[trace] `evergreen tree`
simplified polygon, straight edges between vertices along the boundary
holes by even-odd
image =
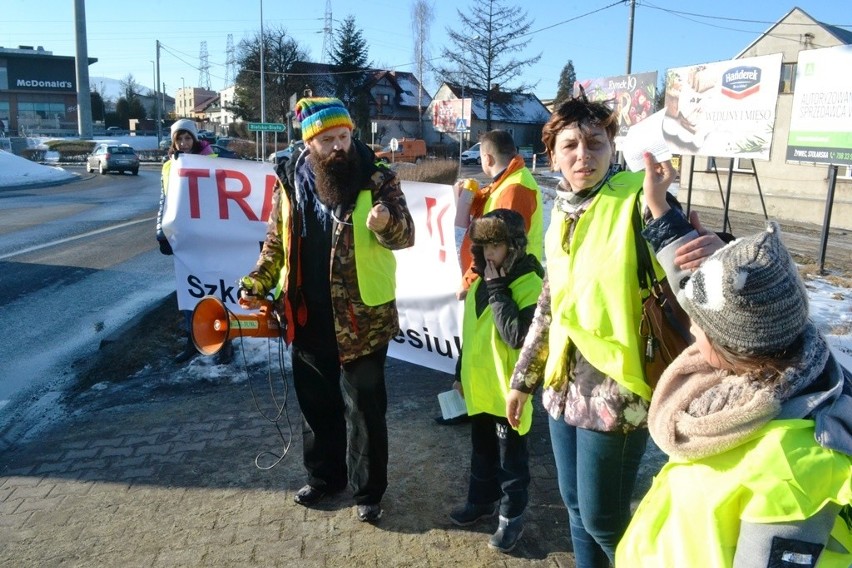
[[[335,96],[341,100],[350,112],[357,129],[361,132],[369,132],[370,125],[369,104],[369,94],[365,88],[367,76],[366,70],[371,64],[368,59],[368,47],[361,30],[356,27],[354,16],[349,15],[344,21],[342,26],[334,35],[334,41],[328,55],[331,63],[339,67],[334,78],[335,90]]]
[[[573,91],[576,80],[576,75],[572,60],[569,60],[562,70],[559,79],[557,92],[554,101],[554,108],[564,101],[573,98]]]
[[[105,121],[105,104],[101,93],[94,89],[90,94],[90,100],[92,116],[92,121]]]
[[[520,92],[528,90],[535,85],[520,84],[513,88],[507,86],[523,74],[524,68],[537,63],[541,55],[525,59],[516,59],[511,55],[527,48],[528,40],[524,38],[532,23],[525,11],[516,6],[506,4],[505,0],[474,0],[468,14],[457,9],[460,29],[446,29],[452,46],[442,48],[442,57],[449,65],[438,70],[445,81],[466,86],[473,86],[485,92],[486,130],[491,130],[492,103],[500,99],[502,92]]]

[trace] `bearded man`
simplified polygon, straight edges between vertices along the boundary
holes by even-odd
[[[391,251],[414,245],[414,225],[396,174],[376,162],[374,152],[352,136],[353,121],[340,100],[333,98],[303,98],[296,104],[295,115],[300,123],[305,148],[300,155],[291,157],[281,178],[286,191],[276,193],[266,239],[255,269],[241,280],[240,304],[247,309],[257,308],[257,299],[273,293],[288,321],[288,335],[292,342],[292,365],[295,388],[303,417],[303,459],[308,482],[294,494],[295,503],[310,507],[349,485],[353,491],[359,520],[376,523],[383,513],[380,503],[387,486],[388,440],[386,417],[387,400],[384,371],[388,345],[399,329],[395,295],[395,260]]]

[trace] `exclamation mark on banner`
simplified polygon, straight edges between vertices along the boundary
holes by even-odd
[[[432,197],[425,197],[427,213],[427,228],[431,237],[437,234],[439,241],[439,259],[441,263],[446,262],[447,253],[445,240],[442,228],[442,220],[450,205],[444,205],[438,212],[434,219],[432,214],[437,205],[437,200]]]

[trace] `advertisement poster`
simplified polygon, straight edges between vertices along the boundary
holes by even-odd
[[[844,45],[830,48],[800,51],[793,98],[786,161],[841,165],[852,165],[852,74],[838,71],[852,68],[852,45]]]
[[[781,68],[782,55],[779,53],[765,56],[710,63],[669,69],[666,76],[665,109],[663,132],[671,151],[676,154],[769,160],[775,120]]]
[[[593,101],[612,101],[618,116],[619,129],[615,139],[616,145],[619,150],[623,138],[627,133],[629,128],[654,114],[654,104],[656,93],[657,72],[646,73],[634,74],[578,81],[574,89],[574,97],[580,96],[579,86],[582,86],[587,98]]]
[[[454,133],[459,131],[459,119],[464,119],[466,127],[470,129],[471,121],[471,116],[472,98],[465,98],[463,99],[452,99],[437,101],[433,101],[433,125],[438,132],[447,133]]]

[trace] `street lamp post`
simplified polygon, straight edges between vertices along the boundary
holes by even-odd
[[[184,77],[181,77],[182,82],[181,97],[180,95],[181,105],[181,117],[185,117],[186,115],[185,89],[185,82]]]

